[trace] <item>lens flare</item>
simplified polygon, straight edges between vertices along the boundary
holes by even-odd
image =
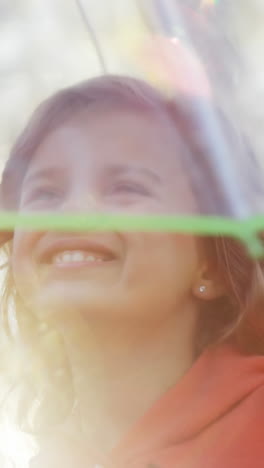
[[[6,421],[0,424],[0,454],[1,468],[28,468],[30,460],[35,456],[37,452],[37,448],[31,436],[27,435],[22,432],[17,428],[13,426]]]

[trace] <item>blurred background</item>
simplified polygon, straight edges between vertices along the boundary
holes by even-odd
[[[110,73],[123,73],[155,79],[156,69],[139,59],[140,44],[148,37],[165,32],[155,20],[153,7],[162,9],[162,3],[172,4],[172,2],[156,0],[84,0],[80,1],[70,0],[0,0],[0,164],[2,165],[16,136],[23,126],[31,112],[41,100],[57,89],[101,73],[103,65]],[[264,147],[264,133],[262,129],[264,118],[264,67],[262,56],[264,45],[264,0],[178,0],[177,4],[182,10],[196,51],[205,63],[218,100],[231,113],[234,120],[244,127],[261,158]],[[171,18],[165,33],[180,37],[186,33],[176,18]],[[93,39],[94,35],[103,56],[104,64],[100,63]]]

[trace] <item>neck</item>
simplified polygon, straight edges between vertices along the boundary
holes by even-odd
[[[76,401],[76,416],[80,423],[85,440],[89,440],[93,447],[98,446],[102,453],[102,446],[106,452],[117,444],[123,435],[163,393],[175,384],[191,366],[193,361],[192,345],[195,322],[195,315],[193,311],[181,310],[181,314],[175,314],[165,322],[148,324],[114,323],[105,325],[93,324],[80,320],[78,325],[64,327],[63,332],[67,350],[73,372]]]

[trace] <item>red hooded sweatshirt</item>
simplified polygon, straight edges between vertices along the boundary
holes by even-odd
[[[223,468],[264,468],[264,357],[260,356],[245,357],[230,347],[225,346],[208,350],[198,359],[190,370],[175,386],[162,396],[125,437],[118,447],[114,449],[108,460],[99,459],[91,460],[89,454],[84,465],[75,458],[75,463],[69,466],[91,468]],[[57,464],[56,467],[68,466],[64,459],[64,465]],[[34,467],[39,467],[35,460]]]
[[[152,467],[167,468],[264,468],[264,357],[259,356],[247,357],[241,355],[230,347],[222,347],[217,349],[206,351],[197,361],[187,374],[151,408],[127,436],[113,454],[117,465],[127,468],[148,468]]]

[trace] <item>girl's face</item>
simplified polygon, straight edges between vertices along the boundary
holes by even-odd
[[[163,320],[186,303],[194,303],[193,289],[201,268],[202,256],[197,239],[192,236],[161,233],[99,232],[80,233],[64,232],[28,232],[16,231],[14,235],[12,258],[12,269],[17,291],[24,301],[36,311],[46,314],[70,311],[80,311],[92,320],[111,319]],[[182,214],[196,211],[195,201],[181,166],[174,131],[165,117],[133,112],[103,110],[95,114],[91,111],[83,112],[47,136],[36,151],[23,183],[19,211],[63,213],[145,213],[149,214],[166,213]]]

